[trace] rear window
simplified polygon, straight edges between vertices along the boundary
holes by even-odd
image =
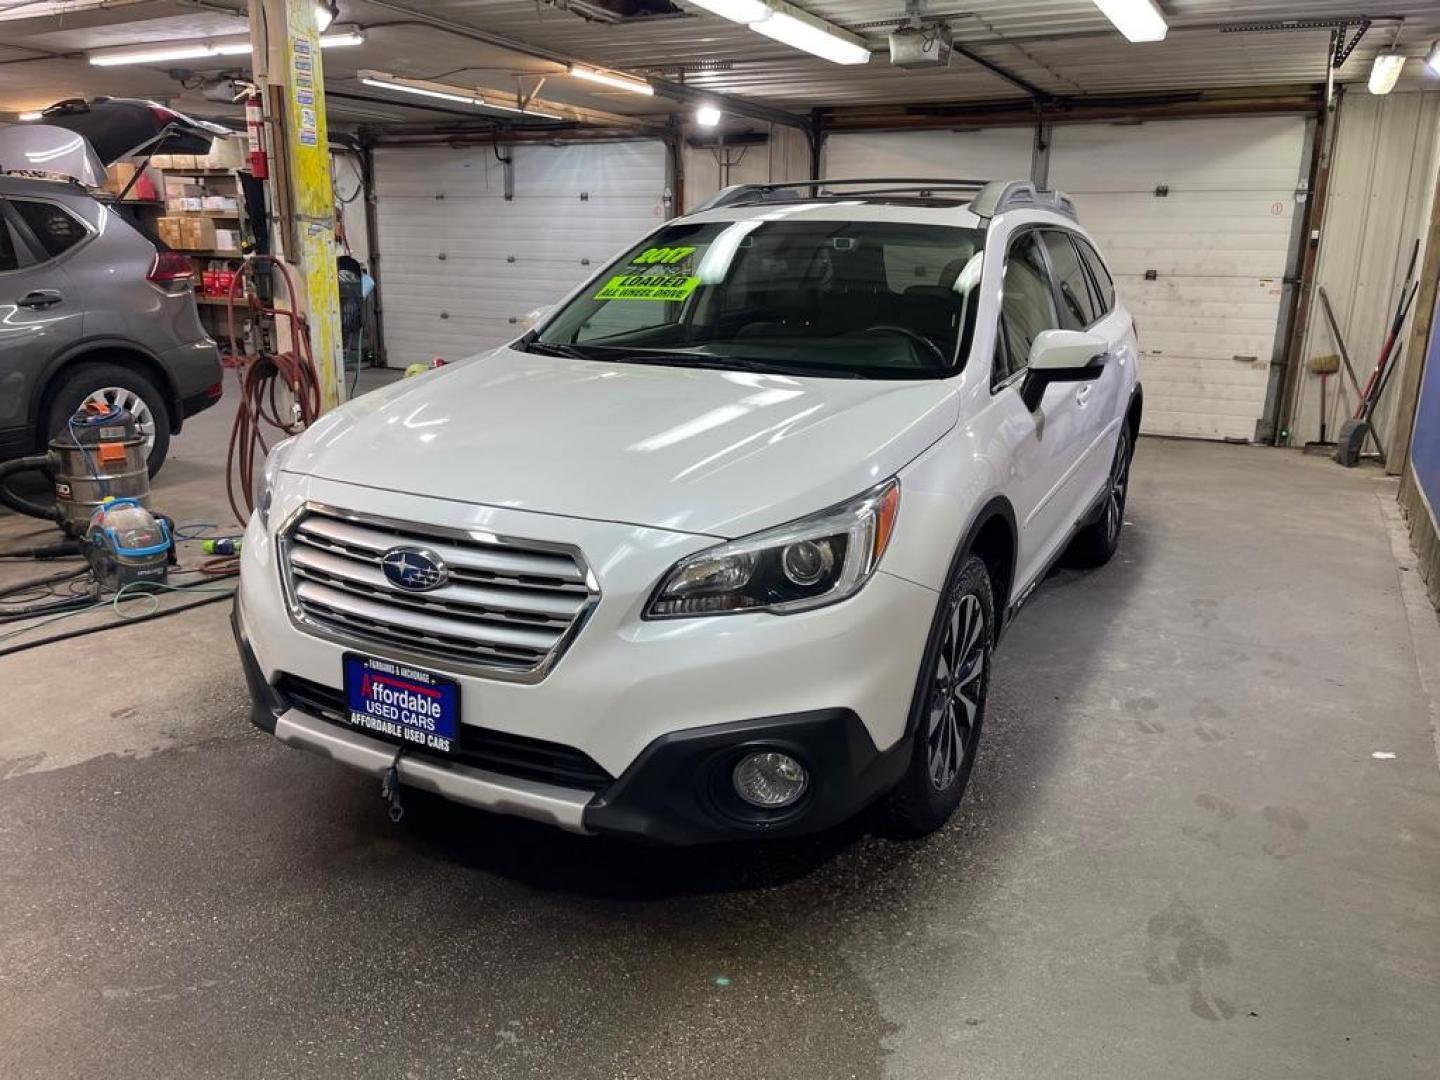
[[[30,228],[49,257],[56,257],[72,247],[85,237],[87,230],[82,223],[63,208],[53,203],[12,199],[11,204]]]
[[[11,233],[9,223],[0,215],[0,272],[15,270],[18,266],[17,248]]]
[[[1061,298],[1062,326],[1067,329],[1083,329],[1096,321],[1102,313],[1096,310],[1085,271],[1067,233],[1045,231],[1044,238]]]

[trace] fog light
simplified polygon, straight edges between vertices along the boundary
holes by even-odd
[[[733,771],[733,781],[737,794],[746,802],[759,808],[776,809],[787,807],[798,801],[808,787],[808,774],[804,767],[790,755],[776,751],[763,751],[749,754],[740,760]]]

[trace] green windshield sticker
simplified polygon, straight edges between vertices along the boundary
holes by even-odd
[[[595,296],[595,300],[627,300],[680,301],[688,297],[700,283],[699,277],[686,277],[663,275],[632,274],[613,276]]]
[[[654,247],[646,250],[632,260],[632,265],[671,265],[679,262],[687,258],[695,252],[695,246],[686,247]]]

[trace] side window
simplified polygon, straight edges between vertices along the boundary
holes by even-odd
[[[0,209],[0,273],[15,270],[19,267],[18,246],[9,225],[4,216],[3,209]]]
[[[49,257],[56,257],[76,244],[86,236],[87,231],[84,225],[60,206],[51,203],[17,199],[12,199],[11,204],[35,235],[41,246]]]
[[[1043,235],[1060,296],[1062,325],[1067,329],[1083,329],[1096,321],[1100,314],[1096,309],[1086,274],[1075,248],[1066,232],[1046,231]]]
[[[1091,272],[1094,282],[1099,290],[1100,314],[1106,314],[1114,308],[1115,298],[1113,281],[1106,267],[1092,246],[1083,238],[1076,236],[1074,240],[1084,260]]]
[[[1048,273],[1035,232],[1028,232],[1012,243],[1007,256],[1003,287],[1002,314],[1000,325],[1008,361],[1002,369],[999,365],[1001,355],[998,349],[992,382],[999,384],[1026,368],[1032,342],[1043,330],[1060,328]]]

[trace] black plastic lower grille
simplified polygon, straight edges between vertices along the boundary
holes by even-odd
[[[602,767],[582,751],[549,741],[462,725],[459,753],[447,755],[409,744],[412,753],[461,763],[495,773],[579,790],[600,791],[614,780]],[[346,712],[343,691],[289,674],[283,674],[276,684],[276,691],[287,706],[338,724],[345,724]],[[364,731],[366,737],[400,744],[373,732]]]

